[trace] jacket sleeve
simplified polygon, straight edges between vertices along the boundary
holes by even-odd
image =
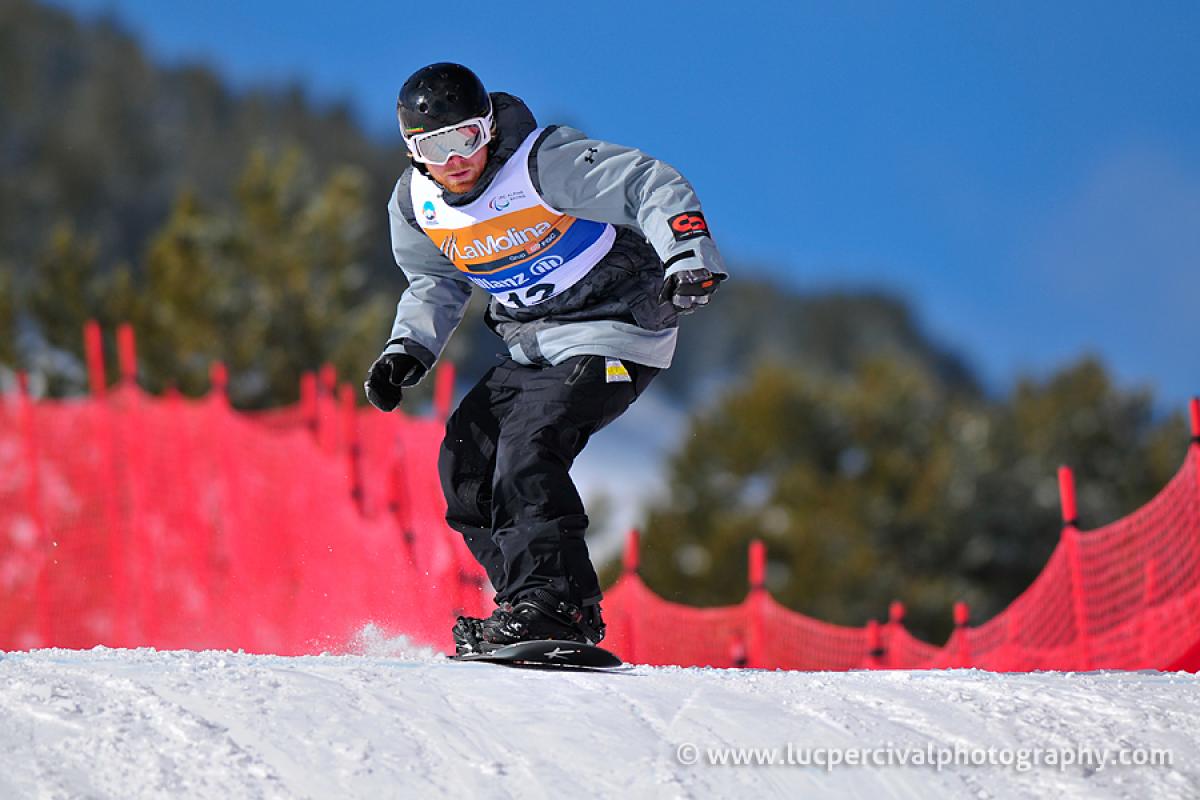
[[[405,352],[417,358],[427,370],[431,369],[454,331],[463,319],[472,291],[471,283],[462,278],[451,262],[440,252],[427,235],[408,219],[406,197],[408,182],[401,178],[389,204],[389,216],[393,254],[397,264],[403,271],[409,283],[398,304],[395,318],[384,354]]]
[[[675,168],[636,149],[588,138],[578,130],[564,126],[547,129],[531,154],[530,170],[535,185],[547,205],[572,216],[638,228],[667,267],[666,274],[703,267],[723,277],[729,275],[703,217],[700,203],[691,185]]]

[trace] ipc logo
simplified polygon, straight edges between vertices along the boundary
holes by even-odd
[[[426,201],[422,207],[422,213],[425,220],[432,223],[436,220],[436,210],[432,201]]]

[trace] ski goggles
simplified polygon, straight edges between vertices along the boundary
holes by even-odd
[[[486,117],[469,119],[451,126],[426,133],[419,133],[412,136],[404,136],[406,144],[414,160],[427,164],[443,166],[454,156],[471,157],[490,141],[493,115],[490,110]]]

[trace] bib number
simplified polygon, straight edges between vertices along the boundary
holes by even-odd
[[[555,288],[553,284],[542,282],[522,291],[509,293],[505,299],[505,304],[511,307],[523,308],[541,303],[553,295]]]

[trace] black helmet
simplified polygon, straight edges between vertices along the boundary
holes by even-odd
[[[397,105],[397,114],[402,133],[406,139],[417,134],[450,126],[468,119],[487,117],[491,109],[491,102],[487,92],[479,78],[465,66],[452,63],[436,63],[420,69],[407,79],[400,90]]]

